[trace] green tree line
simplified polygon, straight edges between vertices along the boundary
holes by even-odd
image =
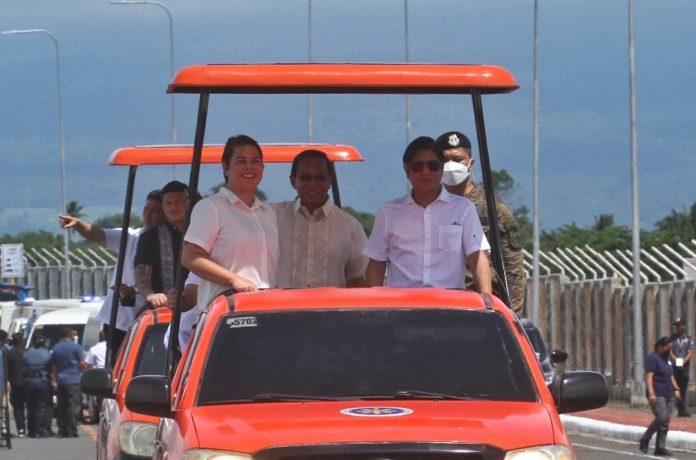
[[[615,224],[612,214],[600,214],[595,217],[594,224],[586,228],[580,227],[574,222],[551,231],[542,231],[540,235],[540,245],[542,250],[552,250],[559,247],[575,247],[588,245],[598,250],[630,249],[632,245],[631,229],[627,226]],[[653,230],[641,230],[641,246],[648,247],[664,244],[671,245],[696,239],[696,201],[689,207],[684,207],[680,210],[672,209],[670,213],[656,222]],[[20,232],[16,234],[5,234],[0,237],[0,243],[22,243],[27,247],[50,247],[61,249],[63,244],[62,234],[42,230]],[[532,225],[529,208],[525,206],[510,207],[518,221],[520,232],[520,239],[525,249],[532,250]],[[505,169],[493,172],[493,181],[497,195],[507,202],[516,188],[515,180]],[[343,209],[355,217],[362,225],[369,236],[374,222],[374,214],[356,210],[347,206]],[[122,214],[115,214],[97,219],[93,223],[103,228],[116,228],[121,226]],[[77,201],[70,201],[68,208],[69,214],[82,218],[82,208]],[[142,219],[136,215],[131,215],[131,227],[142,227]],[[77,247],[94,246],[78,237],[72,244]],[[266,194],[259,189],[257,196],[266,201]],[[214,186],[211,193],[216,191]]]

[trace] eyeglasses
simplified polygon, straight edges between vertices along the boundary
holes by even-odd
[[[411,171],[415,172],[419,172],[423,171],[426,166],[430,172],[435,172],[439,171],[442,167],[442,163],[434,160],[428,161],[411,161],[410,166]]]
[[[309,182],[313,180],[317,182],[326,182],[328,178],[328,176],[323,174],[317,174],[313,175],[309,174],[301,174],[296,177],[301,181],[304,182]]]

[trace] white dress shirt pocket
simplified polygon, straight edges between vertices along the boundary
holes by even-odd
[[[462,225],[445,225],[439,227],[439,248],[448,251],[456,251],[462,248]]]

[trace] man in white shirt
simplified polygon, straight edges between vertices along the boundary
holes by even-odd
[[[465,277],[467,265],[472,272],[478,289],[482,293],[491,294],[491,274],[487,252],[490,247],[482,229],[475,206],[468,199],[448,193],[441,184],[443,172],[444,157],[432,138],[423,136],[416,139],[409,144],[403,156],[403,168],[413,189],[406,196],[390,201],[381,206],[376,216],[372,233],[364,252],[370,259],[366,272],[366,281],[369,286],[378,286],[385,285],[397,287],[422,287],[465,288]]]
[[[160,224],[163,218],[162,207],[162,198],[159,190],[154,190],[148,194],[142,213],[143,227],[138,229],[129,228],[123,268],[122,283],[118,290],[120,299],[114,334],[114,348],[111,355],[115,356],[128,328],[134,319],[136,298],[135,286],[134,260],[139,237],[145,230],[155,227]],[[118,252],[120,246],[121,228],[104,229],[75,217],[61,214],[60,218],[62,227],[74,229],[84,238],[114,252]],[[115,285],[116,271],[114,270],[111,280],[112,289],[108,291],[106,298],[98,315],[98,319],[105,323],[105,333],[108,334],[108,324],[110,320]]]
[[[90,368],[105,368],[106,346],[106,336],[104,331],[100,331],[99,336],[99,342],[91,347],[90,348],[87,354],[86,361]]]
[[[178,340],[179,349],[183,351],[194,331],[200,313],[196,307],[198,292],[198,287],[202,280],[193,272],[190,271],[185,281],[184,289],[181,295],[181,314],[179,323]],[[167,305],[173,309],[177,309],[177,302],[176,289],[172,289],[167,294]],[[169,346],[169,340],[171,328],[171,323],[166,330],[164,337],[164,344],[167,349]]]
[[[293,201],[278,203],[274,205],[278,218],[280,257],[279,256],[278,286],[285,288],[299,288],[324,286],[353,287],[364,285],[364,274],[368,259],[362,254],[367,238],[361,224],[352,216],[333,204],[329,198],[328,191],[332,183],[334,174],[333,164],[323,152],[316,150],[305,150],[297,155],[292,164],[290,179],[291,184],[298,194],[298,198]]]

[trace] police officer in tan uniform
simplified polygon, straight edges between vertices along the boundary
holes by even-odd
[[[451,131],[443,134],[437,138],[437,146],[444,154],[446,160],[442,182],[450,193],[466,197],[475,204],[485,233],[490,239],[488,214],[484,190],[476,185],[471,174],[474,161],[471,154],[471,143],[465,135],[456,131]],[[524,312],[524,302],[526,281],[523,263],[523,254],[519,239],[519,230],[517,222],[511,210],[496,196],[496,204],[497,218],[502,248],[503,258],[512,309],[521,317]],[[493,292],[499,296],[501,289],[500,280],[494,279]],[[467,287],[473,287],[473,280],[467,275]]]

